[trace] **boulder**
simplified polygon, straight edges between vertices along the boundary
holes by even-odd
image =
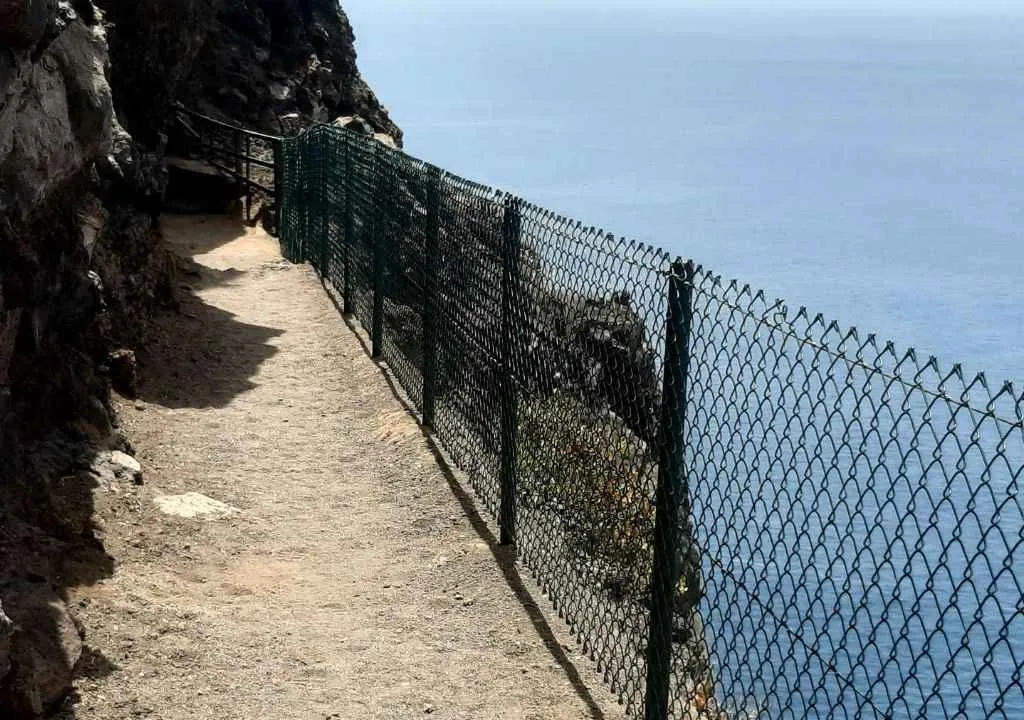
[[[168,515],[191,519],[223,519],[239,513],[240,509],[204,495],[197,492],[190,492],[180,495],[159,495],[154,499],[154,503],[160,511]]]
[[[635,435],[649,444],[654,444],[657,435],[661,388],[655,352],[647,340],[647,328],[627,295],[620,292],[608,298],[581,297],[547,291],[542,283],[532,288],[531,306],[535,308],[538,318],[527,346],[530,378],[535,390],[543,395],[563,390],[580,392],[615,413]]]
[[[141,464],[133,457],[121,451],[107,451],[97,454],[89,469],[89,473],[104,487],[110,488],[122,483],[142,484],[143,479]]]
[[[587,299],[574,319],[573,340],[589,359],[595,372],[591,381],[596,383],[595,391],[638,437],[650,443],[656,442],[661,387],[656,372],[656,358],[653,350],[646,342],[647,332],[642,319],[632,306],[629,296],[620,293],[608,299]]]
[[[373,136],[376,140],[382,144],[394,149],[398,149],[398,145],[395,140],[392,136],[386,133],[374,133]]]
[[[134,351],[127,349],[118,349],[108,354],[108,372],[112,386],[116,391],[127,397],[134,397],[137,389],[137,361]]]
[[[337,127],[359,134],[371,137],[375,135],[374,129],[366,120],[356,114],[355,116],[346,116],[336,118],[331,124]]]

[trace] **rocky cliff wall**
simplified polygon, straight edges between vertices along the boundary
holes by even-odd
[[[274,134],[288,129],[282,118],[298,119],[300,124],[332,121],[340,116],[362,115],[376,131],[389,134],[401,145],[402,134],[362,78],[357,68],[353,29],[335,0],[222,0],[208,39],[199,53],[181,95],[198,106]]]
[[[116,451],[130,449],[110,405],[111,383],[130,393],[132,363],[129,349],[145,342],[148,318],[162,307],[173,306],[173,263],[162,247],[158,218],[167,177],[163,161],[176,100],[243,123],[275,131],[286,121],[304,123],[357,112],[378,129],[401,136],[357,72],[350,26],[332,0],[79,0],[0,0],[0,718],[38,717],[66,696],[82,647],[78,627],[63,600],[68,586],[98,580],[112,571],[112,560],[102,551],[92,524],[92,490],[99,482],[114,483],[136,478]]]
[[[115,71],[112,80],[115,102],[124,125],[139,141],[149,144],[158,143],[158,133],[172,131],[169,105],[174,99],[198,110],[274,134],[314,122],[329,122],[340,116],[361,115],[374,129],[391,135],[400,145],[402,134],[364,81],[357,68],[353,29],[335,0],[98,0],[111,24],[110,49]]]

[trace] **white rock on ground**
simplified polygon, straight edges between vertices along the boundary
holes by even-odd
[[[110,457],[110,461],[124,471],[130,474],[133,478],[140,477],[142,472],[141,464],[133,457],[121,451],[113,451]]]
[[[187,518],[194,518],[215,519],[228,517],[241,511],[237,508],[196,492],[189,492],[181,495],[159,495],[153,501],[164,514]]]

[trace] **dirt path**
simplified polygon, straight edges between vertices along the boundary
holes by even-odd
[[[123,402],[122,417],[145,471],[145,486],[98,489],[99,524],[118,567],[113,579],[76,591],[76,608],[89,634],[76,703],[64,715],[84,720],[177,719],[536,718],[620,717],[621,711],[565,635],[553,633],[522,588],[517,573],[438,466],[415,422],[402,408],[309,269],[281,261],[275,240],[223,218],[166,217],[164,226],[172,244],[198,263],[180,277],[192,288],[179,316],[165,318],[136,402]],[[187,519],[161,513],[154,499],[199,492],[239,510],[225,518]]]

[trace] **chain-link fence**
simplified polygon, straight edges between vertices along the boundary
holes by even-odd
[[[290,260],[311,262],[371,334],[373,352],[387,364],[499,524],[502,541],[515,543],[520,557],[631,713],[647,718],[1024,718],[1021,672],[1024,644],[1022,476],[1024,472],[1024,397],[1007,384],[999,387],[839,326],[639,244],[619,238],[448,173],[352,132],[321,127],[281,142],[282,246]]]

